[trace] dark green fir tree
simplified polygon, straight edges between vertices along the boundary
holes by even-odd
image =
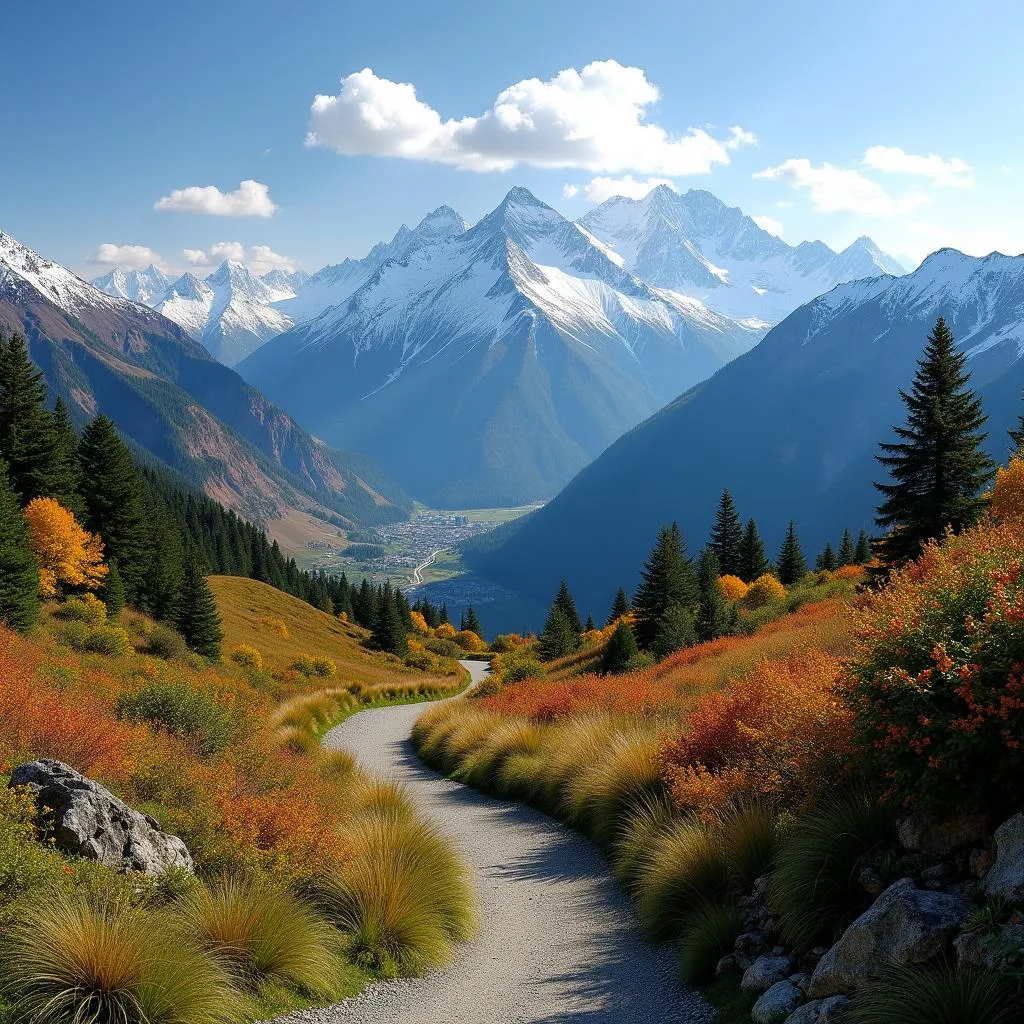
[[[628,596],[623,588],[619,588],[606,621],[606,625],[611,625],[615,622],[629,613],[631,609],[631,605]]]
[[[567,581],[562,579],[555,601],[562,610],[571,630],[578,636],[582,631],[582,625],[575,601],[568,587]]]
[[[591,632],[596,630],[596,626],[594,622],[592,614],[588,614],[587,620],[584,625],[584,632]]]
[[[698,569],[698,582],[699,590],[698,609],[695,621],[697,637],[700,642],[708,642],[726,634],[729,628],[730,616],[730,609],[718,581],[721,574],[717,554],[713,548],[707,547],[701,554]]]
[[[742,577],[744,571],[743,560],[743,547],[744,533],[736,507],[728,489],[724,489],[717,508],[715,521],[711,531],[710,546],[716,554],[722,575],[734,575]]]
[[[656,542],[641,572],[641,582],[636,592],[633,604],[636,622],[635,630],[638,643],[645,650],[652,649],[660,618],[670,608],[678,604],[687,609],[695,608],[697,601],[697,581],[692,564],[686,554],[684,542],[677,523],[661,528]]]
[[[27,632],[34,624],[39,614],[39,578],[37,564],[28,547],[27,525],[16,496],[8,481],[5,468],[0,461],[0,621],[18,632]]]
[[[873,549],[872,542],[866,530],[860,529],[855,550],[854,562],[858,565],[864,565],[870,562],[873,556]]]
[[[781,547],[778,562],[778,578],[783,585],[789,586],[799,581],[808,571],[807,563],[798,539],[795,528],[795,523],[791,520],[788,526],[785,538]]]
[[[465,619],[465,629],[472,631],[478,636],[482,637],[482,627],[479,619],[472,605],[467,607]]]
[[[754,519],[750,519],[747,523],[744,532],[741,548],[741,572],[736,574],[747,583],[751,583],[769,571],[769,565],[764,546]]]
[[[848,529],[844,529],[837,554],[837,558],[839,566],[849,566],[856,564],[856,550],[851,533]]]
[[[987,435],[980,431],[986,420],[980,399],[970,387],[965,354],[957,349],[951,330],[940,316],[929,337],[909,392],[899,391],[908,413],[905,425],[895,428],[897,442],[882,444],[878,461],[889,473],[890,481],[874,484],[884,498],[875,516],[880,527],[888,531],[875,548],[885,567],[890,568],[917,557],[926,541],[940,537],[948,527],[956,533],[977,521],[986,506],[980,491],[994,474],[994,465],[981,447]]]
[[[824,549],[818,554],[815,564],[816,571],[823,571],[832,572],[838,567],[839,563],[835,551],[830,542],[826,542]]]
[[[651,651],[660,660],[679,650],[697,644],[697,634],[692,611],[681,605],[674,605],[667,609],[659,619]]]
[[[99,595],[106,606],[108,618],[114,620],[125,606],[125,596],[123,582],[118,569],[116,560],[108,560],[107,565],[108,570]]]
[[[220,657],[223,632],[220,615],[217,609],[213,594],[200,566],[194,560],[186,566],[177,608],[176,625],[190,649],[211,660],[216,660]]]
[[[537,649],[543,661],[551,661],[571,653],[578,647],[579,635],[574,632],[562,608],[556,601],[551,606],[543,630],[538,638]]]
[[[633,629],[626,620],[620,620],[608,641],[602,657],[601,670],[602,674],[619,674],[628,670],[639,652],[636,638]]]

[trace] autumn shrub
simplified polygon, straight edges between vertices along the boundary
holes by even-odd
[[[240,644],[232,648],[229,654],[229,660],[248,670],[259,672],[263,671],[263,659],[259,650],[250,645]]]
[[[302,654],[291,663],[290,668],[307,677],[311,677],[316,675],[313,656],[306,654]]]
[[[492,661],[492,678],[501,683],[515,683],[530,679],[538,679],[546,677],[546,670],[531,650],[513,649],[506,653],[497,655]]]
[[[412,651],[403,659],[403,663],[407,666],[425,672],[432,672],[436,670],[438,666],[438,658],[433,654],[425,649],[420,651]]]
[[[434,636],[439,639],[443,639],[454,640],[457,632],[452,624],[447,622],[444,622],[434,629]]]
[[[1024,779],[1024,521],[1009,518],[999,522],[988,522],[928,546],[917,561],[893,573],[887,587],[872,595],[860,620],[859,645],[849,671],[849,698],[855,714],[858,762],[884,784],[887,796],[900,805],[917,804],[934,810],[968,807],[998,812],[1017,805]]]
[[[28,532],[28,546],[38,562],[40,594],[45,597],[54,597],[65,587],[95,589],[100,586],[109,571],[103,561],[103,544],[99,536],[86,532],[77,522],[73,513],[53,498],[38,497],[30,501],[24,511]]]
[[[492,649],[495,653],[506,653],[510,651],[524,646],[527,642],[525,638],[519,634],[513,633],[508,634],[501,634],[495,637],[491,645]]]
[[[104,624],[107,620],[107,609],[103,602],[92,593],[87,593],[81,596],[69,597],[55,608],[53,613],[55,618],[83,622],[91,626]]]
[[[237,716],[215,694],[204,688],[194,688],[184,681],[153,679],[135,690],[122,695],[116,704],[117,716],[135,722],[144,722],[187,740],[201,757],[211,757],[222,752],[229,744],[238,725]]]
[[[329,997],[335,990],[340,972],[338,959],[333,949],[332,929],[308,904],[272,881],[225,877],[209,887],[198,887],[176,904],[175,909],[186,932],[198,938],[201,946],[225,965],[237,985],[254,991],[267,982],[283,983],[313,997]]]
[[[759,609],[776,602],[784,601],[786,597],[786,589],[776,577],[770,574],[764,574],[748,586],[748,590],[743,599],[744,606],[751,610]]]
[[[460,630],[455,635],[454,640],[463,651],[472,653],[484,650],[486,646],[480,637],[473,630]]]
[[[441,657],[455,659],[457,660],[463,656],[463,652],[459,645],[450,639],[442,638],[429,638],[423,642],[426,649]]]
[[[1014,456],[1007,467],[998,469],[992,492],[990,509],[995,520],[1009,522],[1024,522],[1024,457]]]
[[[287,624],[280,618],[266,616],[262,616],[257,621],[259,626],[272,632],[284,639],[288,639],[290,634]]]
[[[718,584],[724,598],[728,601],[732,602],[741,600],[746,597],[751,587],[737,576],[728,574],[719,577]]]
[[[422,613],[414,610],[410,612],[410,619],[413,629],[418,633],[425,635],[429,632],[429,627]]]
[[[187,644],[181,634],[168,626],[160,624],[153,627],[148,636],[145,647],[147,653],[165,660],[171,660],[184,658],[188,652]]]
[[[0,962],[3,991],[14,1000],[23,1019],[44,1022],[114,1022],[128,1024],[227,1024],[237,1016],[239,1000],[220,966],[175,929],[140,910],[94,906],[81,897],[55,891],[33,904],[5,942]]]

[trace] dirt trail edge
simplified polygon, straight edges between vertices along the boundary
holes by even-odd
[[[672,949],[652,949],[641,937],[633,910],[594,846],[574,832],[532,809],[483,796],[428,769],[417,758],[409,741],[410,730],[424,705],[409,705],[366,711],[353,716],[325,736],[325,746],[349,750],[368,771],[406,783],[421,810],[458,845],[476,875],[483,921],[477,938],[459,949],[451,966],[422,978],[377,983],[356,997],[336,1005],[291,1014],[280,1020],[295,1024],[597,1024],[706,1024],[714,1013],[696,993],[683,990],[675,979],[675,958]],[[483,663],[464,661],[476,684],[488,671]]]

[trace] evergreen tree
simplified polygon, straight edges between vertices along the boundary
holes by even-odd
[[[736,574],[747,583],[751,583],[769,571],[769,565],[764,546],[757,527],[755,520],[751,518],[746,525],[741,546],[741,572]]]
[[[631,605],[628,596],[623,588],[619,588],[608,617],[606,621],[606,625],[611,625],[615,622],[629,613],[631,609]]]
[[[632,628],[626,620],[620,620],[606,646],[601,663],[601,673],[606,674],[617,674],[627,671],[639,652],[637,642]]]
[[[837,568],[839,563],[834,550],[830,542],[826,542],[825,548],[821,551],[816,560],[815,567],[816,571],[833,571]]]
[[[58,442],[53,415],[46,407],[48,391],[43,375],[32,363],[25,340],[21,335],[15,334],[6,339],[0,336],[0,457],[7,463],[7,479],[23,505],[40,496],[58,497],[64,482],[59,471]]]
[[[168,508],[158,495],[152,494],[146,504],[147,543],[147,559],[141,575],[140,593],[135,600],[158,620],[171,620],[175,615],[184,572],[184,561],[181,535]],[[194,558],[202,564],[206,562],[196,554]],[[213,566],[220,571],[226,571],[219,566]]]
[[[100,596],[106,606],[108,617],[112,619],[116,618],[125,605],[125,596],[123,583],[115,560],[108,560],[107,564],[108,570],[101,589]]]
[[[577,636],[582,632],[582,626],[575,602],[569,590],[567,580],[562,579],[555,601],[562,610],[573,633]]]
[[[39,612],[39,576],[36,562],[28,547],[27,525],[16,496],[8,481],[5,468],[0,461],[0,622],[17,631],[26,632],[34,625]]]
[[[147,556],[147,536],[140,485],[129,451],[120,439],[112,420],[100,414],[85,429],[79,447],[82,476],[81,489],[86,511],[85,525],[88,530],[99,534],[103,540],[107,556],[116,560],[122,577],[128,602],[134,605],[143,594]]]
[[[710,545],[718,559],[722,575],[734,575],[742,577],[743,569],[743,550],[744,532],[734,502],[728,489],[724,489],[717,509],[715,521],[711,532]]]
[[[596,625],[591,614],[588,615],[586,622],[584,625],[584,632],[592,632],[596,630]]]
[[[473,632],[478,636],[482,637],[482,628],[478,617],[472,605],[467,607],[465,622],[465,628]]]
[[[663,527],[641,573],[642,578],[634,599],[633,608],[636,619],[636,638],[642,649],[651,649],[657,632],[658,622],[667,609],[677,604],[689,609],[695,606],[697,601],[697,583],[692,564],[686,555],[684,542],[678,524],[674,523],[669,527]]]
[[[52,495],[66,508],[70,509],[80,521],[85,515],[84,503],[79,493],[81,481],[81,471],[79,461],[79,440],[66,406],[62,398],[58,397],[52,415],[55,442],[53,468],[51,478]]]
[[[197,653],[212,660],[219,660],[223,635],[221,619],[208,583],[200,567],[194,560],[186,566],[177,608],[176,625],[189,647]]]
[[[837,556],[839,566],[847,566],[855,564],[856,558],[856,551],[851,533],[848,529],[844,529]]]
[[[408,653],[408,643],[407,630],[396,594],[389,581],[386,581],[379,597],[376,621],[372,635],[373,645],[381,650],[403,657]]]
[[[575,650],[578,645],[578,634],[574,633],[562,607],[555,600],[550,609],[543,630],[538,639],[537,649],[543,661],[550,661],[564,656]]]
[[[686,608],[681,605],[674,605],[667,609],[658,621],[656,633],[651,649],[652,653],[660,660],[681,649],[692,646],[697,643],[697,634],[693,614]]]
[[[713,548],[708,547],[701,553],[698,572],[699,600],[695,624],[698,641],[703,642],[711,641],[727,633],[729,625],[730,609],[718,582],[721,573],[717,555]]]
[[[790,520],[780,552],[778,562],[778,576],[781,583],[785,586],[789,586],[799,581],[807,572],[807,564],[796,534],[794,521]]]
[[[450,623],[449,615],[446,603],[443,603],[440,609],[439,616],[439,625],[445,623]]]
[[[1016,428],[1007,431],[1011,440],[1011,454],[1017,456],[1021,454],[1024,449],[1024,414],[1020,414]]]
[[[985,506],[980,491],[993,475],[994,465],[981,447],[987,434],[979,432],[986,420],[979,397],[967,386],[971,374],[965,370],[966,355],[957,349],[951,332],[941,316],[929,336],[909,393],[899,391],[908,411],[906,425],[894,428],[898,442],[882,444],[878,462],[889,471],[890,482],[874,484],[884,499],[877,512],[877,523],[889,531],[879,543],[881,561],[889,568],[915,558],[928,540],[940,537],[948,526],[956,533],[977,521]]]
[[[873,556],[872,549],[872,543],[866,531],[862,528],[859,533],[854,555],[855,564],[864,565],[871,561]]]

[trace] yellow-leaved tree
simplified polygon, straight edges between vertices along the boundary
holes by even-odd
[[[103,561],[103,544],[99,536],[89,533],[78,524],[72,512],[52,498],[36,498],[29,503],[24,512],[28,526],[29,546],[39,564],[40,592],[43,597],[55,597],[62,586],[94,590],[100,586],[108,571]]]
[[[992,513],[997,519],[1006,521],[1024,518],[1024,458],[1014,457],[1007,468],[1003,468],[998,471],[991,498]]]

